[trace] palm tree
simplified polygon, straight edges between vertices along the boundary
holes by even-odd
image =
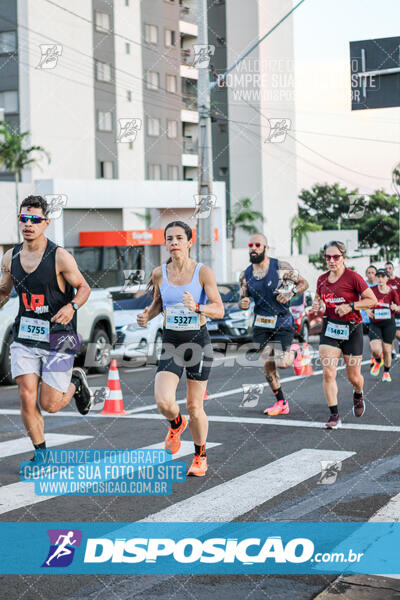
[[[235,235],[238,228],[250,234],[258,233],[259,228],[254,224],[258,221],[264,222],[264,217],[262,213],[252,208],[252,200],[249,198],[244,198],[237,201],[234,205],[231,213],[227,220],[227,223],[231,233],[232,243],[232,247],[235,247]]]
[[[50,162],[50,155],[39,145],[24,147],[25,140],[30,134],[28,131],[20,133],[13,129],[9,123],[5,121],[0,121],[0,166],[4,166],[6,172],[12,173],[14,175],[16,187],[16,204],[17,226],[17,236],[19,240],[18,218],[19,210],[19,205],[18,184],[21,180],[21,176],[24,169],[29,165],[38,162],[37,158],[31,156],[35,151],[44,154],[47,158],[49,164]]]
[[[314,223],[309,222],[297,215],[291,220],[291,256],[293,253],[293,244],[294,240],[296,241],[298,248],[299,253],[302,254],[302,243],[304,238],[307,242],[309,241],[308,234],[310,232],[322,230],[322,226]]]

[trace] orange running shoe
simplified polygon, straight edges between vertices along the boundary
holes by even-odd
[[[187,418],[182,414],[182,423],[178,428],[174,429],[171,427],[169,428],[168,433],[165,439],[165,449],[170,451],[173,454],[177,453],[181,446],[181,438],[180,440],[181,435],[187,427]]]
[[[281,415],[285,415],[289,413],[289,406],[288,402],[284,403],[282,400],[278,400],[272,407],[267,408],[264,412],[264,414],[266,414],[270,416]]]
[[[195,476],[200,477],[205,476],[208,468],[207,461],[207,457],[205,456],[195,455],[191,466],[187,472],[187,476]]]
[[[377,377],[381,368],[383,365],[384,361],[382,356],[380,361],[381,362],[379,362],[375,360],[375,364],[371,367],[370,372],[371,375]]]

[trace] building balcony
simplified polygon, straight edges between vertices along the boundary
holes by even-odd
[[[197,38],[198,36],[198,25],[194,23],[186,21],[181,19],[179,22],[179,29],[180,33],[183,38]]]
[[[192,66],[188,66],[188,64],[192,64],[192,60],[190,63],[180,65],[180,77],[195,80],[199,79],[198,78],[198,72],[196,68]]]
[[[182,122],[191,123],[198,123],[199,121],[199,115],[197,111],[193,110],[181,109],[181,120]]]
[[[197,26],[198,19],[196,10],[194,8],[187,5],[182,5],[180,8],[180,20],[187,22],[191,24],[195,24]]]
[[[183,153],[181,158],[183,167],[188,167],[197,168],[198,166],[198,155],[196,154],[187,154]]]
[[[197,112],[197,95],[191,94],[182,94],[182,98],[185,108],[185,109],[195,111]]]
[[[183,153],[186,154],[197,154],[198,152],[198,141],[191,138],[183,138]]]

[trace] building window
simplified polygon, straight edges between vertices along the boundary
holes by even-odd
[[[126,54],[130,54],[130,43],[125,43],[125,48]]]
[[[18,91],[4,91],[0,93],[0,108],[3,108],[5,113],[18,113]]]
[[[109,14],[96,11],[95,14],[95,19],[96,31],[101,32],[109,32],[110,30],[110,16]]]
[[[129,0],[125,0],[125,6],[128,7],[129,5]]]
[[[178,180],[179,178],[179,167],[175,165],[168,165],[168,180]]]
[[[176,46],[176,34],[174,30],[165,29],[165,46],[168,47],[172,47]]]
[[[97,127],[99,131],[103,131],[108,132],[112,131],[112,112],[98,111],[98,120]]]
[[[111,161],[100,161],[100,178],[108,179],[112,179],[113,177],[113,162]]]
[[[161,180],[161,165],[157,164],[149,164],[148,167],[148,178],[152,180]]]
[[[145,24],[145,31],[144,29],[145,37],[145,42],[155,44],[159,43],[158,42],[158,27],[154,25],[149,24]]]
[[[16,31],[10,31],[8,32],[0,32],[0,54],[7,53],[11,53],[16,51]]]
[[[159,88],[159,73],[157,72],[150,71],[146,71],[146,85],[147,89],[154,90],[158,90]]]
[[[111,65],[109,64],[98,61],[96,61],[96,79],[99,81],[110,82],[111,80]]]
[[[127,101],[130,102],[132,101],[132,94],[130,90],[127,90]]]
[[[166,77],[166,89],[168,92],[175,93],[177,92],[177,79],[175,75],[171,75],[167,74]]]
[[[167,120],[167,137],[170,138],[177,138],[177,132],[178,126],[177,121],[173,120]]]
[[[160,134],[160,118],[148,117],[147,120],[147,134],[150,136],[159,136]]]

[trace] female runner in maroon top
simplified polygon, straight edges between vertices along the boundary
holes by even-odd
[[[372,288],[378,302],[374,309],[369,309],[367,313],[370,319],[370,327],[369,331],[370,345],[374,360],[370,370],[371,375],[378,377],[381,366],[384,364],[384,370],[382,381],[387,382],[391,382],[390,370],[392,359],[392,346],[396,333],[395,315],[400,311],[398,293],[399,292],[388,285],[389,275],[385,269],[378,269],[377,274],[378,285]]]
[[[361,417],[365,410],[363,394],[363,387],[364,379],[361,373],[361,365],[363,344],[362,318],[359,310],[373,308],[377,302],[375,295],[361,276],[345,266],[346,247],[342,242],[332,241],[324,246],[325,258],[329,271],[320,276],[317,283],[317,289],[312,310],[317,311],[325,306],[325,311],[319,349],[321,362],[323,370],[323,384],[324,392],[331,414],[326,426],[329,429],[336,429],[341,425],[338,410],[336,374],[338,361],[342,352],[346,367],[346,375],[354,390],[353,397],[353,414],[357,417]]]
[[[392,287],[398,294],[400,299],[400,278],[395,275],[393,262],[387,261],[385,265],[385,269],[388,274],[389,278],[387,283],[389,287]],[[400,345],[400,315],[396,313],[395,318],[396,332],[395,336]],[[392,353],[393,351],[392,357],[394,356],[395,346],[393,341],[392,349]]]

